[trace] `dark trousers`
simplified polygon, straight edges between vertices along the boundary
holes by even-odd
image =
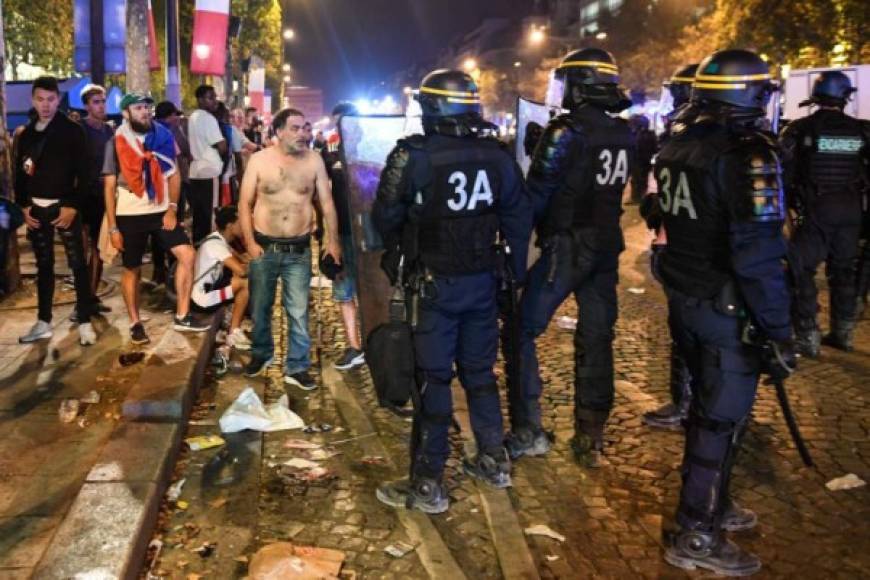
[[[817,301],[818,293],[814,278],[818,267],[824,260],[830,291],[831,318],[835,320],[852,321],[856,315],[856,263],[861,228],[860,224],[835,226],[820,223],[810,219],[797,228],[790,242],[789,253],[794,269],[794,292],[792,317],[799,329],[808,329],[814,327],[814,322],[819,309]]]
[[[54,240],[55,230],[60,235],[66,254],[68,264],[73,274],[76,297],[76,306],[77,316],[80,323],[88,322],[92,318],[94,305],[90,288],[82,236],[82,220],[79,212],[67,229],[56,228],[50,223],[59,216],[60,205],[56,204],[45,208],[35,205],[31,207],[31,217],[41,222],[38,229],[28,229],[28,236],[36,258],[37,268],[38,319],[51,323],[53,298],[55,287],[55,272]]]
[[[450,384],[454,374],[454,365],[467,396],[471,425],[480,452],[495,452],[503,447],[503,423],[494,369],[498,345],[498,333],[495,277],[491,273],[451,277],[437,277],[426,291],[433,298],[423,298],[420,303],[418,324],[414,333],[417,367],[422,379],[421,408],[415,416],[414,432],[420,435],[413,443],[412,454],[414,475],[440,479],[449,454],[448,434],[453,410]]]
[[[669,384],[672,403],[678,408],[687,403],[691,396],[691,378],[686,360],[682,355],[676,342],[672,339],[670,350],[670,380]],[[664,287],[664,283],[659,272],[659,262],[662,252],[666,246],[662,244],[652,244],[651,249],[651,271],[655,279]]]
[[[739,441],[755,399],[761,364],[760,353],[757,348],[741,343],[741,319],[718,313],[710,300],[700,300],[669,291],[669,323],[672,335],[687,362],[692,378],[693,397],[686,435],[682,474],[682,486],[676,520],[683,529],[698,529],[719,534],[719,523],[729,500],[728,492],[730,476]]]
[[[192,217],[192,240],[194,245],[210,234],[213,228],[213,212],[217,202],[219,177],[208,179],[190,179],[189,196],[188,203]]]
[[[512,427],[540,426],[540,410],[539,401],[542,391],[542,384],[534,339],[544,332],[557,309],[566,298],[573,293],[578,304],[579,316],[574,338],[575,356],[575,412],[581,409],[610,412],[614,396],[612,345],[617,312],[618,257],[623,248],[621,238],[604,243],[598,242],[596,233],[589,231],[559,236],[559,248],[556,254],[545,252],[532,267],[521,302],[522,328],[520,339],[521,371],[521,398],[510,402]],[[548,279],[554,257],[556,262],[552,284]]]

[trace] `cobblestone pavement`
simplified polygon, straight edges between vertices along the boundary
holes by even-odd
[[[566,442],[572,433],[573,346],[571,332],[552,324],[538,342],[545,387],[544,422],[556,434],[556,447],[546,458],[526,458],[515,464],[514,487],[508,494],[522,528],[543,523],[566,537],[564,543],[538,536],[525,538],[541,578],[680,578],[705,576],[673,568],[662,562],[662,529],[671,526],[677,499],[683,435],[680,431],[653,431],[641,423],[641,414],[668,400],[668,344],[664,296],[648,274],[648,235],[636,217],[636,208],[628,207],[624,220],[627,248],[621,259],[620,311],[615,348],[617,379],[616,405],[606,433],[605,465],[597,469],[580,468],[573,462]],[[733,480],[734,499],[759,513],[757,529],[734,536],[740,544],[758,553],[765,563],[759,578],[854,578],[870,576],[870,493],[866,487],[848,491],[828,491],[824,483],[847,472],[870,478],[870,414],[866,397],[870,367],[870,323],[862,322],[857,329],[855,352],[847,354],[825,348],[817,361],[802,360],[799,372],[788,382],[792,405],[817,467],[804,468],[786,429],[773,389],[762,386]],[[324,462],[337,477],[327,482],[288,486],[278,466],[298,452],[283,447],[287,439],[301,437],[324,443],[368,434],[351,429],[328,388],[308,394],[290,390],[291,407],[308,422],[329,423],[338,429],[308,436],[295,431],[266,434],[263,438],[255,518],[251,520],[249,539],[235,547],[233,565],[192,557],[182,541],[178,550],[165,549],[155,569],[174,577],[209,571],[209,577],[244,576],[246,559],[265,543],[280,540],[340,549],[348,555],[344,569],[364,578],[423,578],[428,576],[419,550],[397,560],[385,554],[382,548],[395,541],[413,542],[394,511],[376,502],[373,491],[381,481],[401,475],[407,468],[408,422],[377,406],[368,372],[362,369],[342,375],[388,453],[384,461],[365,457],[367,438],[333,446],[342,453]],[[452,434],[454,451],[446,476],[452,502],[449,513],[429,518],[468,578],[501,578],[503,573],[477,488],[458,469],[463,437]],[[338,358],[345,345],[337,310],[324,289],[323,364]],[[167,505],[159,536],[200,517],[193,507],[182,515]],[[265,401],[275,401],[284,391],[278,369],[272,369],[266,382]],[[180,466],[178,476],[196,477],[209,457],[203,454],[201,461]],[[576,304],[567,300],[556,316],[576,317]],[[229,503],[238,501],[231,489]]]

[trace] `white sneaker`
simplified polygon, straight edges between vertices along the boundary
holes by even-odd
[[[244,332],[241,328],[236,328],[226,336],[226,344],[240,351],[247,351],[251,349],[252,344]]]
[[[40,320],[38,320],[31,328],[28,333],[19,337],[19,343],[25,344],[35,342],[35,341],[52,337],[53,333],[50,323]]]
[[[96,343],[97,337],[94,329],[91,323],[85,323],[79,325],[80,345],[85,346],[93,345]]]

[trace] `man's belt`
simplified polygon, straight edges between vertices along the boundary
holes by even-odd
[[[310,235],[301,236],[290,238],[277,238],[268,236],[255,232],[255,241],[263,248],[264,252],[279,253],[291,253],[300,254],[305,252],[310,246]]]

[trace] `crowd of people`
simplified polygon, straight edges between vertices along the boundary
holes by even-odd
[[[211,86],[201,85],[195,92],[198,107],[187,117],[170,100],[157,103],[148,95],[129,93],[120,100],[121,122],[116,128],[106,115],[106,89],[91,83],[80,92],[86,116],[60,113],[61,94],[56,78],[40,76],[32,85],[33,114],[29,123],[16,131],[14,142],[16,200],[23,213],[37,265],[38,310],[36,323],[18,340],[27,344],[52,337],[52,304],[55,284],[54,241],[56,231],[63,241],[77,302],[72,321],[78,324],[80,343],[87,347],[98,340],[92,318],[109,310],[98,297],[103,264],[119,254],[122,268],[120,286],[129,319],[130,341],[134,344],[150,343],[145,324],[150,318],[141,311],[142,263],[150,257],[154,288],[171,282],[175,303],[174,330],[199,333],[210,329],[192,310],[208,311],[220,305],[229,305],[226,344],[238,350],[254,350],[245,374],[255,377],[271,363],[273,350],[270,322],[278,277],[282,280],[283,304],[289,320],[291,346],[285,364],[286,381],[308,390],[317,387],[309,372],[307,308],[311,267],[310,238],[314,232],[337,268],[332,289],[348,330],[350,347],[335,365],[344,371],[365,363],[356,322],[354,271],[342,265],[342,253],[350,255],[350,222],[345,208],[339,224],[330,184],[342,178],[337,148],[328,146],[321,132],[315,145],[311,125],[299,110],[285,109],[265,128],[256,108],[227,110]],[[242,328],[249,311],[254,321],[251,338]],[[344,105],[336,109],[334,120],[350,110]]]
[[[759,571],[762,562],[724,535],[756,526],[757,515],[732,500],[729,479],[762,374],[780,382],[796,370],[796,352],[817,357],[821,344],[850,351],[867,269],[856,272],[862,226],[866,229],[870,128],[842,112],[854,90],[842,72],[823,73],[806,103],[819,110],[790,124],[780,138],[764,129],[765,110],[776,88],[764,59],[747,50],[723,50],[675,73],[669,84],[676,106],[658,143],[641,120],[619,117],[631,104],[619,83],[619,67],[610,53],[591,47],[569,53],[554,72],[550,92],[565,112],[555,115],[535,139],[530,170],[525,176],[499,140],[497,127],[483,119],[476,81],[459,70],[436,70],[424,78],[417,92],[424,132],[398,141],[381,173],[372,218],[384,244],[383,272],[406,292],[406,319],[413,327],[414,411],[409,478],[379,486],[376,497],[386,505],[433,514],[447,511],[450,502],[442,478],[448,458],[454,372],[466,391],[478,455],[464,458],[463,469],[470,476],[500,489],[511,486],[511,462],[548,453],[553,442],[543,423],[540,401],[543,388],[535,342],[564,300],[573,294],[580,310],[575,337],[574,457],[584,466],[599,467],[614,396],[613,349],[624,188],[632,180],[642,215],[653,232],[652,273],[665,288],[669,311],[672,402],[644,416],[647,425],[686,430],[683,476],[674,532],[664,558],[675,566],[737,576]],[[105,308],[96,296],[101,248],[122,254],[121,286],[134,344],[149,341],[140,309],[141,265],[150,249],[156,278],[165,275],[170,257],[176,298],[175,330],[197,332],[209,328],[191,315],[191,303],[205,309],[234,301],[226,342],[252,354],[244,375],[259,376],[274,362],[272,315],[279,278],[288,334],[283,381],[304,390],[318,388],[311,367],[308,319],[313,237],[319,238],[322,264],[330,264],[349,346],[335,366],[345,371],[366,362],[357,322],[354,253],[345,179],[336,140],[315,136],[301,111],[285,107],[264,134],[255,110],[226,110],[209,85],[196,89],[197,108],[186,120],[171,102],[154,103],[148,95],[127,94],[121,102],[123,121],[115,131],[105,123],[105,90],[91,85],[82,94],[88,115],[78,124],[58,113],[57,80],[43,76],[33,84],[34,118],[16,139],[16,189],[38,264],[39,318],[22,343],[51,337],[55,231],[60,234],[73,275],[80,340],[86,346],[97,339],[91,320]],[[505,429],[495,373],[500,309],[513,301],[519,331],[501,341],[510,374],[509,429]],[[832,299],[831,333],[820,336],[814,275],[827,259]],[[541,256],[528,268],[525,254],[534,229]],[[521,297],[504,297],[507,276],[523,288]],[[254,323],[250,338],[241,326],[247,309]],[[333,111],[333,121],[354,111],[344,104]],[[656,187],[647,192],[647,172],[654,171]]]

